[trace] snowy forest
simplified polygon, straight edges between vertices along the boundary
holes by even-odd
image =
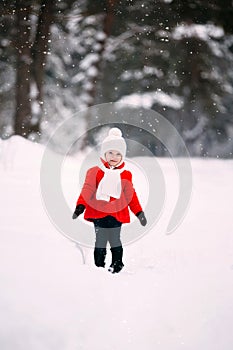
[[[233,0],[0,0],[0,272],[0,350],[232,350],[233,340],[233,222],[232,218],[233,120]],[[73,220],[81,190],[84,184],[96,203],[98,182],[86,171],[95,168],[122,179],[122,194],[130,181],[130,203],[125,197],[124,206],[130,209],[130,223],[123,220],[121,236],[124,253],[120,273],[109,270],[113,262],[111,247],[107,244],[106,267],[95,265],[95,226],[81,214]],[[99,157],[111,152],[96,152],[111,127],[119,127],[127,144],[126,165],[120,162],[110,169],[105,168]],[[102,200],[104,219],[118,213],[111,204]],[[142,212],[134,213],[130,204],[137,195],[142,207]],[[143,227],[139,218],[143,212],[148,223]],[[123,152],[117,146],[117,151],[124,162]],[[120,188],[114,179],[113,187]]]
[[[233,8],[231,0],[97,0],[31,0],[1,0],[0,37],[0,135],[3,140],[13,135],[20,135],[37,142],[45,143],[58,126],[77,112],[94,105],[111,102],[123,102],[154,110],[169,120],[181,135],[189,151],[191,156],[232,158],[233,148],[233,106],[232,102],[233,82]],[[90,121],[80,117],[79,126],[75,131],[79,135],[83,129],[87,128]],[[158,154],[154,146],[155,155],[162,156],[166,155],[166,149],[159,148]],[[67,134],[74,133],[74,127]]]

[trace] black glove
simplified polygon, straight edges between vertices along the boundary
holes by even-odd
[[[82,204],[81,204],[77,205],[77,206],[73,214],[72,218],[75,219],[81,214],[84,212],[85,208],[86,207]]]
[[[143,211],[139,212],[135,215],[138,217],[138,218],[142,226],[146,226],[147,222],[147,220]]]

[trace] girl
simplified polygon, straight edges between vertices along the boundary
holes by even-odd
[[[119,128],[111,128],[108,135],[103,141],[101,147],[101,157],[102,167],[94,166],[87,171],[86,178],[80,195],[77,201],[76,208],[73,215],[73,220],[85,211],[84,215],[84,219],[93,222],[96,236],[94,255],[95,265],[99,267],[105,267],[106,246],[109,240],[112,256],[112,262],[109,269],[112,273],[116,273],[120,272],[124,265],[122,261],[123,251],[120,235],[122,223],[130,223],[129,209],[136,215],[143,226],[147,225],[147,221],[132,183],[132,175],[130,171],[126,170],[124,160],[126,152],[126,143]]]

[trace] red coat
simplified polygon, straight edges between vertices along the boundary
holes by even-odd
[[[109,202],[102,200],[96,200],[96,193],[99,183],[104,175],[104,171],[97,166],[88,169],[86,176],[85,181],[76,205],[83,204],[85,207],[84,219],[91,221],[93,219],[102,218],[108,215],[115,217],[119,222],[126,223],[130,222],[129,208],[135,215],[143,209],[140,204],[136,193],[133,187],[132,180],[132,176],[131,172],[127,170],[123,170],[121,174],[121,183],[122,189],[121,194],[119,199],[111,197]],[[107,163],[105,163],[105,167],[109,167]],[[123,167],[125,165],[123,164],[119,168]]]

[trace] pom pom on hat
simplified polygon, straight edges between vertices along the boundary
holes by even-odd
[[[109,134],[107,135],[111,136],[122,137],[122,133],[120,129],[115,127],[113,129],[112,127],[109,131]]]
[[[125,158],[126,152],[126,143],[123,137],[122,138],[122,133],[120,129],[115,127],[109,130],[108,136],[104,139],[102,144],[101,147],[101,158],[105,159],[105,153],[111,150],[113,150],[117,151],[121,153],[123,159]]]

